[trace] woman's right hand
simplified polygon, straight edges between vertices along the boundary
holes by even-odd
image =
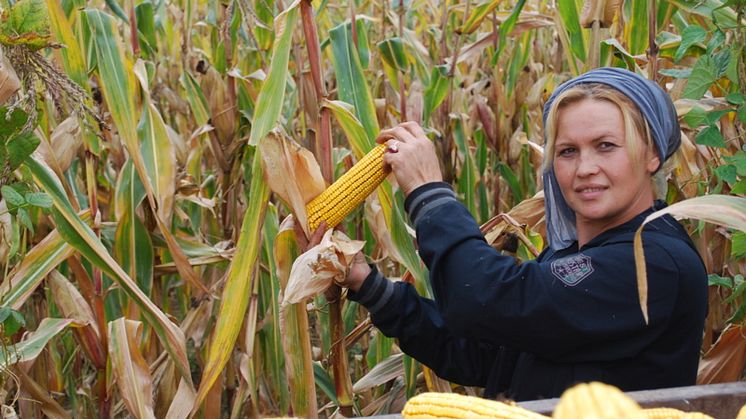
[[[387,147],[383,161],[386,168],[392,170],[402,191],[406,196],[420,186],[432,182],[442,181],[442,175],[434,144],[427,137],[419,124],[410,121],[402,123],[393,128],[382,130],[376,139],[377,143],[386,143]]]

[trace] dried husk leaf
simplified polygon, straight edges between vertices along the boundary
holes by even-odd
[[[282,306],[298,303],[326,290],[335,280],[340,281],[344,279],[354,256],[363,248],[364,242],[350,239],[341,232],[333,230],[327,230],[320,243],[299,256],[293,264],[287,286],[283,297]]]
[[[383,210],[376,194],[372,194],[366,201],[365,206],[365,216],[369,226],[373,234],[376,239],[376,243],[381,247],[382,251],[381,257],[384,258],[391,256],[396,260],[403,260],[395,245],[392,238],[390,229],[387,227]]]
[[[746,325],[731,325],[722,333],[715,344],[704,356],[700,361],[698,370],[697,385],[731,382],[740,380],[746,359],[746,339],[743,338],[746,333]]]
[[[70,166],[82,144],[82,133],[77,118],[72,116],[64,120],[55,128],[50,136],[49,141],[42,140],[39,145],[37,151],[42,157],[45,162],[51,167],[59,169],[60,173],[64,173]]]
[[[166,124],[166,128],[169,139],[173,146],[175,154],[176,160],[179,166],[184,166],[186,163],[189,151],[188,145],[181,135],[174,130],[170,125]]]
[[[154,418],[152,390],[152,380],[147,363],[140,352],[138,338],[141,334],[142,322],[122,318],[109,322],[109,349],[113,373],[123,400],[129,411],[138,418]]]
[[[8,61],[7,61],[2,53],[0,49],[0,105],[4,104],[9,99],[20,89],[21,85],[20,81],[15,71]]]
[[[72,319],[83,326],[73,330],[86,353],[97,368],[106,369],[106,358],[103,347],[100,342],[101,338],[98,323],[94,316],[93,311],[88,303],[74,285],[58,271],[53,270],[48,277],[48,284],[51,292],[54,297],[55,302],[65,317]]]
[[[71,415],[58,403],[52,398],[48,389],[32,379],[21,368],[17,368],[13,370],[20,380],[21,387],[35,403],[38,403],[41,410],[45,416],[51,419],[64,419],[71,418]],[[13,416],[6,416],[6,412],[3,410],[2,418],[9,418]]]
[[[601,27],[606,28],[610,27],[613,22],[614,16],[616,13],[621,12],[622,0],[585,0],[581,14],[580,21],[582,27],[587,28],[591,28],[594,21],[599,21]]]
[[[236,127],[236,120],[235,103],[232,103],[228,93],[228,87],[218,71],[211,67],[208,71],[202,83],[202,90],[208,95],[207,99],[211,115],[211,123],[216,129],[218,138],[222,145],[226,145],[232,141]]]
[[[306,204],[324,190],[326,186],[320,169],[312,153],[292,140],[276,132],[270,132],[260,144],[259,148],[262,158],[265,177],[271,190],[281,198],[290,208],[308,236],[311,233],[308,228]]]

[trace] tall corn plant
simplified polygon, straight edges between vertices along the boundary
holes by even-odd
[[[713,298],[724,296],[708,317],[702,382],[722,381],[744,366],[728,354],[740,350],[732,336],[746,311],[743,281],[746,240],[739,208],[743,206],[746,108],[744,8],[737,2],[671,0],[666,2],[620,1],[575,1],[359,2],[261,1],[195,2],[22,0],[1,3],[0,46],[7,57],[32,57],[37,66],[11,61],[20,82],[4,106],[16,109],[0,127],[1,152],[0,252],[4,269],[0,288],[4,370],[18,378],[3,380],[3,389],[21,398],[2,402],[22,415],[72,416],[203,417],[372,415],[397,411],[406,398],[422,390],[473,391],[449,385],[398,352],[395,342],[377,332],[362,309],[338,293],[283,307],[281,303],[293,261],[306,249],[302,216],[270,189],[269,168],[298,165],[263,149],[265,142],[289,139],[311,151],[327,185],[372,148],[378,131],[405,119],[420,121],[437,147],[446,177],[494,244],[529,260],[543,245],[540,169],[542,149],[541,107],[548,94],[563,80],[599,65],[619,65],[652,77],[674,98],[685,136],[681,151],[658,188],[676,215],[713,222],[687,224],[709,269]],[[338,228],[366,243],[366,251],[386,275],[413,282],[419,293],[429,295],[426,270],[418,258],[396,185],[388,181]],[[53,94],[73,82],[91,114]],[[640,282],[641,310],[645,307],[644,281]]]

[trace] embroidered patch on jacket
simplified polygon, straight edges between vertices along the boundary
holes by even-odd
[[[551,268],[553,274],[564,283],[569,286],[575,286],[591,274],[594,270],[589,256],[583,254],[579,254],[552,261]]]

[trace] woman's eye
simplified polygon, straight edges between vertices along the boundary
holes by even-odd
[[[565,157],[572,155],[575,151],[575,148],[569,147],[565,148],[563,148],[558,151],[558,156]]]
[[[617,147],[617,145],[611,142],[603,142],[599,143],[599,148],[602,150],[609,150]]]

